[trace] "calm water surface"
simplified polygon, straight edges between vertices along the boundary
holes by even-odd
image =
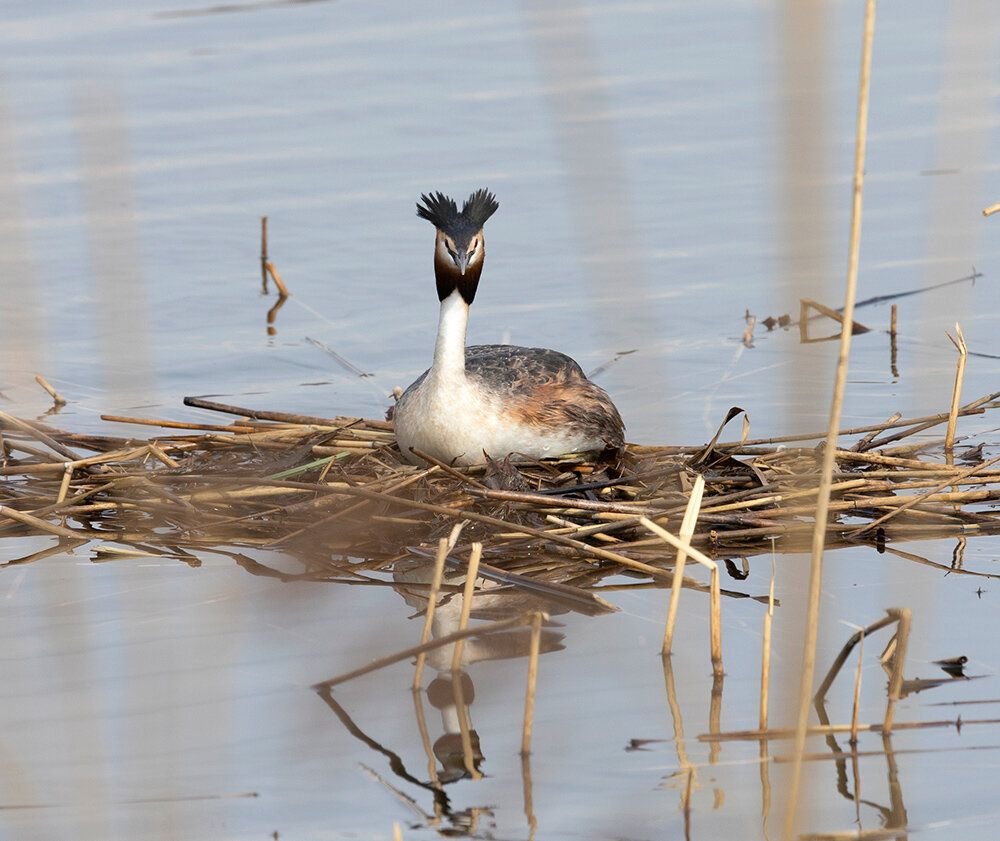
[[[32,418],[49,408],[32,375],[42,370],[71,401],[53,421],[73,430],[136,434],[98,419],[105,412],[218,421],[180,404],[186,394],[218,394],[231,403],[316,414],[382,415],[392,386],[405,385],[429,363],[435,321],[430,230],[412,211],[421,191],[495,189],[502,208],[489,225],[489,264],[474,308],[471,339],[557,346],[592,370],[618,357],[598,378],[622,408],[632,441],[703,443],[732,404],[749,410],[754,436],[824,428],[835,348],[757,326],[754,348],[743,347],[744,314],[796,316],[803,294],[838,305],[846,250],[861,5],[837,2],[824,10],[811,68],[785,56],[794,38],[781,6],[766,2],[361,3],[53,3],[8,2],[0,40],[0,178],[3,290],[0,384],[4,410]],[[0,574],[4,685],[2,836],[8,838],[388,839],[397,820],[408,839],[433,837],[536,838],[684,837],[684,762],[695,765],[690,838],[779,838],[790,745],[772,741],[763,779],[757,741],[708,745],[698,734],[756,726],[762,605],[747,599],[724,604],[725,683],[714,724],[705,599],[686,593],[671,675],[658,658],[666,593],[643,585],[605,592],[620,612],[599,618],[560,614],[542,659],[531,765],[518,758],[524,681],[523,638],[471,647],[465,712],[477,735],[483,780],[461,779],[455,764],[456,705],[447,679],[434,684],[440,710],[421,697],[442,791],[436,800],[405,664],[347,684],[326,704],[311,685],[418,640],[420,607],[398,580],[380,588],[288,583],[254,576],[209,552],[198,569],[150,558],[94,563],[92,546]],[[960,321],[973,352],[963,394],[969,400],[998,387],[1000,222],[979,212],[1000,198],[997,95],[1000,22],[988,3],[913,3],[879,8],[859,297],[894,294],[982,272],[971,282],[901,299],[898,371],[890,368],[887,303],[858,309],[870,332],[855,338],[844,426],[943,411],[950,401],[955,355],[944,332]],[[943,569],[861,547],[829,556],[819,668],[824,669],[851,631],[898,605],[915,610],[907,677],[939,677],[934,660],[964,653],[975,681],[959,681],[905,699],[899,721],[999,718],[997,588],[990,579],[951,574],[954,540],[905,546]],[[994,839],[1000,727],[900,731],[889,744],[863,736],[859,804],[845,796],[844,769],[826,757],[808,765],[803,828],[813,832],[904,826],[928,839]],[[778,556],[773,723],[787,722],[798,668],[805,560]],[[270,216],[270,252],[292,292],[269,336],[259,286],[259,217]],[[861,720],[880,720],[885,697],[876,639],[865,657]],[[965,569],[997,574],[998,542],[979,538],[964,546]],[[749,578],[723,585],[758,596],[768,591],[770,559],[752,558]],[[4,539],[5,563],[52,545],[44,538]],[[996,419],[986,415],[961,424],[996,452]],[[831,718],[849,718],[849,680],[830,697]],[[307,338],[321,341],[372,377],[348,372]],[[794,130],[794,102],[814,107],[807,131]],[[817,168],[795,144],[819,135]],[[293,570],[295,557],[259,557]]]

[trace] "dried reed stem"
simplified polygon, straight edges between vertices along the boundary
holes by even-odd
[[[1000,455],[994,458],[953,474],[943,481],[936,484],[928,491],[922,494],[910,497],[884,515],[860,528],[850,532],[849,536],[853,537],[877,527],[902,512],[933,498],[945,487],[956,484],[961,481],[1000,461]]]
[[[451,673],[451,684],[455,705],[455,710],[458,721],[463,755],[463,764],[471,779],[476,780],[481,779],[482,775],[476,766],[471,737],[471,725],[468,713],[468,703],[465,698],[463,682],[464,674],[453,666]]]
[[[890,329],[890,368],[892,376],[898,378],[899,374],[897,362],[898,360],[898,343],[897,339],[898,335],[897,324],[897,304],[891,304]]]
[[[438,468],[442,471],[464,483],[468,483],[474,487],[485,490],[486,486],[473,477],[465,474],[448,464],[414,447],[411,447],[411,452],[423,460]]]
[[[274,281],[279,293],[279,298],[283,299],[289,296],[288,290],[284,282],[273,263],[269,260],[264,263],[267,272]]]
[[[929,428],[922,424],[934,425],[947,421],[949,413],[939,413],[932,415],[901,419],[887,426],[880,424],[870,424],[842,429],[838,432],[838,437],[882,431],[888,428],[897,428],[921,425],[921,429]],[[720,450],[727,450],[737,447],[747,447],[825,439],[829,430],[822,432],[818,431],[756,439],[750,439],[740,442],[734,441],[720,442],[715,447]],[[642,452],[651,450],[684,453],[701,451],[704,446],[678,447],[664,447],[644,448],[630,445],[631,450]],[[963,408],[962,414],[982,414],[981,405],[997,398],[1000,391],[986,396]],[[914,430],[904,431],[907,436]]]
[[[876,631],[897,621],[897,615],[890,609],[885,616],[852,635],[841,649],[816,692],[815,703],[822,704],[827,693],[853,649],[864,636],[869,636]]]
[[[745,317],[746,324],[742,340],[744,347],[749,348],[753,348],[753,336],[756,323],[756,317],[748,312]]]
[[[531,750],[531,742],[533,730],[534,706],[541,639],[541,631],[544,614],[537,610],[532,616],[531,636],[527,677],[521,747],[521,757],[529,756]]]
[[[176,469],[180,467],[180,464],[169,456],[160,446],[153,442],[149,442],[148,447],[149,454],[151,455],[170,469]]]
[[[682,797],[682,809],[684,825],[684,838],[688,840],[691,836],[690,832],[691,824],[691,806],[694,778],[694,773],[693,769],[689,769],[687,775],[685,787]]]
[[[816,659],[823,563],[830,492],[835,463],[838,433],[846,385],[852,331],[843,326],[841,330],[836,375],[822,465],[822,477],[817,502],[812,543],[812,551],[801,674],[793,767],[790,777],[787,808],[783,834],[785,841],[794,839],[802,769]],[[858,99],[852,210],[847,277],[843,310],[844,324],[852,324],[856,297],[862,215],[865,161],[873,37],[875,20],[875,0],[866,0]]]
[[[42,442],[52,450],[70,461],[76,461],[80,459],[79,455],[30,423],[15,417],[0,410],[0,422],[8,426],[19,429],[38,441]]]
[[[255,431],[254,427],[238,425],[220,425],[158,419],[111,415],[102,414],[100,418],[105,421],[110,422],[152,426],[164,428],[241,433],[251,433]]]
[[[66,401],[59,393],[46,379],[42,374],[35,374],[35,381],[52,397],[54,404],[58,407],[66,405]]]
[[[720,573],[717,565],[711,570],[710,589],[710,651],[714,675],[719,678],[723,673],[722,654],[721,609],[721,592]]]
[[[671,653],[672,643],[687,556],[687,550],[678,548],[670,597],[661,651],[664,656]],[[689,544],[693,536],[705,486],[704,476],[699,473],[692,488],[679,533],[682,543]]]
[[[717,675],[722,673],[721,626],[721,589],[717,564],[688,543],[678,538],[644,516],[639,522],[642,526],[678,550],[684,550],[689,557],[711,571],[710,590],[710,649],[713,671]]]
[[[865,630],[861,629],[858,647],[858,660],[855,675],[852,709],[850,745],[856,746],[858,742],[858,728],[860,705],[863,659],[864,631]]]
[[[336,428],[346,428],[361,422],[361,418],[326,418],[273,411],[257,410],[226,404],[197,397],[188,396],[183,399],[183,405],[260,420],[282,422],[299,425],[313,425]],[[371,427],[381,422],[366,421],[367,425]],[[391,429],[387,423],[384,428]]]
[[[401,828],[399,822],[393,821],[393,841],[403,841],[403,836]],[[266,217],[263,218],[266,220]]]
[[[983,209],[982,214],[985,218],[1000,211],[1000,203],[996,203],[987,207]]]
[[[463,599],[458,628],[459,632],[466,630],[471,610],[479,564],[481,559],[483,544],[479,542],[473,542],[471,548],[463,591]],[[453,672],[460,670],[464,648],[464,636],[457,641],[454,649],[451,667]]]
[[[0,517],[6,517],[33,528],[60,537],[75,540],[81,538],[81,533],[48,522],[39,518],[4,505],[0,505]]]
[[[521,759],[523,809],[527,822],[529,831],[528,836],[528,841],[534,841],[537,830],[537,817],[535,814],[533,806],[533,788],[530,763],[530,755],[526,754],[522,754]]]
[[[414,711],[422,746],[427,760],[427,768],[428,778],[435,787],[440,785],[437,771],[437,763],[427,725],[423,702],[423,694],[421,688],[414,688],[411,693],[414,704]]]
[[[896,645],[893,657],[893,664],[889,687],[886,710],[882,728],[882,733],[891,733],[894,724],[895,706],[900,697],[903,681],[903,674],[908,647],[912,618],[912,611],[908,608],[901,608],[892,610],[897,619]]]
[[[764,616],[763,623],[761,670],[761,681],[759,711],[759,726],[760,730],[766,730],[768,726],[769,692],[770,663],[771,659],[771,643],[774,606],[775,574],[776,570],[774,558],[774,543],[772,538],[772,554],[771,573],[768,600],[768,609]]]
[[[74,471],[74,469],[71,465],[67,464],[62,477],[56,499],[56,504],[61,504],[65,500]]]
[[[533,507],[540,507],[570,510],[577,512],[608,512],[639,516],[639,515],[660,516],[663,512],[652,508],[646,503],[623,501],[608,502],[573,498],[569,499],[563,497],[530,492],[488,489],[481,486],[467,489],[468,493],[473,496],[504,501],[527,503]],[[464,481],[468,481],[468,477],[463,474],[459,474]]]
[[[869,433],[855,443],[850,449],[852,452],[864,452],[870,447],[877,436],[880,430],[876,430]],[[896,412],[884,422],[882,429],[886,429],[892,424],[900,419],[902,414]]]
[[[268,271],[267,267],[268,261],[268,216],[261,216],[261,250],[260,257],[261,261],[262,283],[262,293],[266,295],[268,291]]]
[[[658,580],[670,580],[670,573],[618,553],[592,546],[586,543],[539,529],[521,525],[471,511],[451,509],[445,506],[405,499],[377,493],[358,487],[345,487],[343,488],[327,488],[328,492],[374,498],[393,504],[408,508],[428,511],[452,517],[459,517],[499,527],[532,537],[540,538],[571,547],[589,555],[614,562],[626,567],[643,572]]]
[[[440,589],[445,561],[448,551],[448,542],[447,538],[440,538],[430,587],[427,597],[428,601],[425,614],[425,620],[421,636],[420,644],[424,645],[429,641],[435,613],[438,594]],[[420,689],[422,681],[422,674],[426,657],[426,652],[422,652],[417,655],[412,687],[415,691]]]
[[[960,326],[957,322],[955,326],[957,339],[948,334],[949,339],[957,349],[959,354],[956,370],[952,399],[945,440],[945,451],[949,455],[953,452],[961,392],[968,352],[966,343]]]

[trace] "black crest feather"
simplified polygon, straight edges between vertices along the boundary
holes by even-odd
[[[481,229],[485,223],[499,208],[499,204],[495,197],[489,190],[481,188],[470,195],[469,199],[464,203],[461,215],[477,230]]]
[[[441,192],[421,194],[421,203],[417,204],[417,216],[427,220],[438,228],[444,230],[452,226],[458,219],[460,215],[455,201]]]
[[[421,203],[417,203],[417,216],[431,222],[435,227],[456,238],[466,238],[479,231],[498,208],[499,204],[494,195],[488,190],[482,188],[472,193],[459,212],[456,201],[440,192],[421,195]]]

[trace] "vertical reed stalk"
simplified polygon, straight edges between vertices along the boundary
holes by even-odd
[[[530,755],[522,753],[521,758],[523,804],[524,812],[528,825],[528,841],[534,841],[536,835],[538,822],[533,807],[533,788],[530,763]]]
[[[897,326],[897,305],[892,303],[891,308],[890,333],[890,364],[892,376],[898,378],[899,375],[897,362],[898,356],[898,348],[897,339],[898,333]]]
[[[63,503],[66,497],[71,480],[73,475],[74,469],[72,465],[67,463],[65,467],[56,500],[57,505]]]
[[[710,591],[710,652],[714,675],[718,678],[723,674],[722,650],[721,613],[721,590],[719,569],[716,564],[711,570]]]
[[[439,786],[436,758],[430,738],[424,711],[422,691],[418,688],[412,690],[415,714],[422,745],[428,761],[428,778],[434,786]]]
[[[682,714],[676,692],[671,658],[664,656],[662,662],[666,695],[672,719],[674,738],[673,738],[680,772],[693,774],[695,769],[687,753]]]
[[[543,616],[541,612],[536,611],[532,616],[530,650],[529,656],[521,748],[521,757],[527,757],[531,751],[531,742],[533,730],[533,723],[534,705],[540,649],[541,631]]]
[[[445,559],[448,551],[448,541],[442,537],[439,542],[431,584],[428,594],[428,602],[425,615],[425,620],[421,636],[420,645],[425,645],[429,640],[432,629],[437,599],[442,579]],[[426,658],[426,652],[421,651],[417,656],[412,688],[415,692],[421,689],[422,674]]]
[[[685,550],[691,559],[711,570],[710,593],[710,638],[713,672],[716,676],[722,674],[721,629],[721,589],[717,564],[687,542],[680,539],[646,517],[639,517],[639,524],[678,550]]]
[[[957,322],[955,326],[957,339],[948,334],[949,338],[959,353],[947,428],[945,443],[945,450],[950,460],[954,445],[961,393],[967,357],[967,346],[960,326]]]
[[[471,549],[463,592],[463,599],[458,631],[465,631],[468,623],[475,587],[475,583],[482,552],[482,543],[474,542]],[[461,666],[462,656],[464,649],[464,637],[456,642],[451,667],[453,672],[458,670]]]
[[[858,744],[858,729],[860,702],[862,674],[863,660],[864,636],[864,629],[861,629],[859,643],[858,660],[856,668],[852,709],[850,744],[854,747]]]
[[[463,764],[472,779],[477,780],[482,778],[482,774],[477,770],[471,736],[471,726],[468,715],[468,704],[465,698],[462,678],[464,676],[462,672],[454,669],[451,673],[451,681],[453,697],[459,726],[461,743],[463,751]]]
[[[773,538],[772,540],[772,566],[768,600],[768,609],[764,616],[761,667],[761,679],[759,713],[759,729],[765,732],[768,728],[769,686],[772,627],[774,611],[775,569]]]
[[[684,826],[684,839],[690,839],[691,819],[691,801],[694,779],[694,773],[693,769],[689,769],[685,789],[682,798]]]
[[[889,684],[888,697],[882,732],[884,736],[890,735],[894,721],[895,706],[900,697],[912,619],[912,611],[908,608],[901,608],[896,611],[898,618],[895,649],[893,653],[893,666]]]
[[[812,543],[812,551],[798,708],[798,716],[783,838],[788,841],[794,838],[805,746],[816,661],[824,547],[837,440],[846,384],[856,296],[859,257],[872,53],[876,0],[866,0],[858,97],[852,209],[847,277],[836,374],[822,465],[822,476],[818,494]]]
[[[268,253],[268,238],[267,234],[268,218],[266,215],[261,218],[261,259],[262,281],[262,293],[267,295],[268,289],[268,270],[267,265],[269,260]]]
[[[678,549],[673,576],[670,599],[664,633],[662,648],[662,654],[667,655],[671,654],[672,643],[687,557],[687,549]],[[679,533],[680,540],[689,544],[693,535],[703,495],[705,483],[703,476],[699,473],[692,488]]]

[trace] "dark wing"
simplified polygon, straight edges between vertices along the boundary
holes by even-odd
[[[530,348],[507,345],[475,345],[466,348],[466,375],[479,380],[492,391],[514,393],[527,391],[548,383],[566,383],[586,379],[584,372],[577,362],[565,354],[550,349]]]
[[[531,386],[548,383],[561,383],[586,379],[583,369],[570,357],[554,350],[506,345],[477,345],[466,347],[466,373],[469,378],[477,380],[494,392],[511,394],[526,390]],[[404,395],[415,390],[425,379],[429,373],[428,368],[405,390]]]
[[[471,379],[478,380],[486,389],[505,398],[509,416],[521,423],[545,427],[574,429],[587,438],[603,441],[606,446],[618,449],[624,444],[624,425],[616,408],[606,392],[588,379],[578,363],[564,354],[553,350],[502,345],[469,346],[466,352],[466,374]]]

